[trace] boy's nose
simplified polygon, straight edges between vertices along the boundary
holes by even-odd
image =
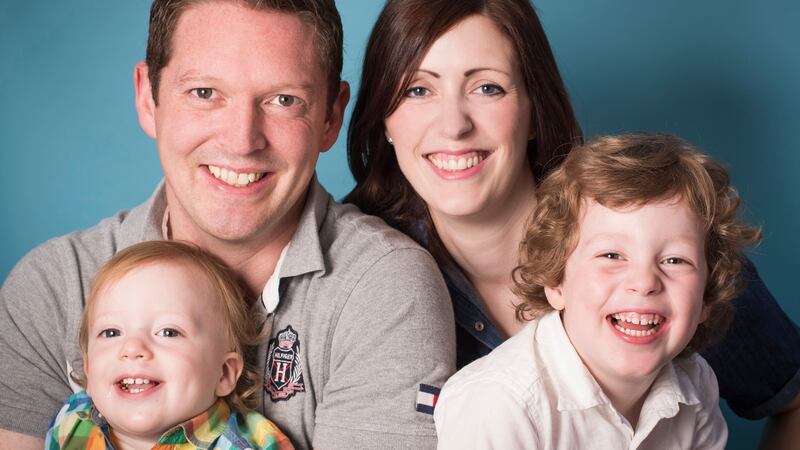
[[[121,359],[127,359],[131,360],[136,359],[151,359],[153,356],[145,341],[139,337],[131,336],[126,339],[122,347],[119,355]]]
[[[643,296],[648,296],[656,294],[661,291],[662,287],[661,279],[658,272],[658,268],[650,265],[641,265],[632,268],[627,278],[625,287],[627,292]]]

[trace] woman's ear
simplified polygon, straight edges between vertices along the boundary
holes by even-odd
[[[562,288],[560,285],[556,287],[545,287],[544,290],[549,304],[555,309],[560,311],[564,309],[564,302]]]
[[[219,380],[215,391],[215,395],[220,398],[228,395],[235,390],[239,378],[243,370],[244,363],[241,355],[236,352],[230,352],[225,355],[222,367],[222,374]]]

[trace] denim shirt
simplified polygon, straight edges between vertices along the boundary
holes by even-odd
[[[733,322],[726,336],[720,343],[703,351],[702,355],[712,367],[719,381],[720,396],[726,399],[732,410],[744,418],[757,419],[777,414],[800,393],[800,331],[781,309],[760,278],[754,266],[748,261],[741,274],[747,281],[746,289],[733,301],[736,309]],[[457,346],[457,363],[458,369],[487,354],[505,340],[497,328],[489,319],[482,307],[479,295],[463,272],[454,266],[441,267],[451,298],[455,315]]]

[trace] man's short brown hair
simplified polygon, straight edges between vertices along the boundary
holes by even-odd
[[[551,309],[543,288],[562,285],[567,260],[579,241],[579,224],[588,198],[608,208],[640,207],[648,203],[673,199],[684,201],[695,214],[705,230],[705,255],[708,267],[708,275],[703,300],[709,316],[698,328],[684,353],[699,351],[724,334],[732,318],[733,309],[730,301],[741,288],[740,271],[745,260],[742,250],[757,243],[760,238],[760,230],[741,223],[736,214],[740,201],[737,192],[731,187],[729,174],[721,165],[680,138],[663,134],[631,134],[619,136],[599,137],[573,149],[559,168],[553,171],[536,190],[537,205],[529,221],[521,247],[521,264],[514,271],[515,291],[524,301],[517,308],[518,317],[535,317]]]
[[[232,1],[256,10],[269,10],[298,15],[315,30],[320,61],[327,74],[328,86],[328,107],[330,108],[338,94],[343,60],[343,31],[340,16],[336,8],[334,0],[154,0],[151,5],[146,60],[153,99],[156,105],[161,71],[170,62],[172,47],[172,37],[181,15],[186,9],[198,4],[214,1]]]
[[[231,350],[237,352],[245,362],[244,371],[237,381],[236,387],[226,398],[233,408],[239,411],[249,411],[254,404],[254,395],[260,386],[257,374],[247,365],[247,358],[256,348],[260,339],[260,323],[257,317],[252,316],[244,296],[244,290],[233,274],[220,260],[192,244],[179,241],[148,241],[126,248],[118,253],[100,268],[95,277],[86,307],[82,319],[79,334],[79,345],[84,359],[87,359],[89,334],[94,307],[100,295],[134,269],[160,263],[175,264],[196,269],[203,275],[218,301],[216,310],[207,312],[218,317],[222,322],[226,340]],[[86,379],[76,378],[77,382],[85,387]]]

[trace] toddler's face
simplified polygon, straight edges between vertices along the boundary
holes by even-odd
[[[691,339],[703,316],[703,296],[707,275],[707,267],[704,250],[705,234],[700,222],[684,201],[673,200],[649,204],[637,209],[611,210],[589,199],[579,224],[579,242],[567,261],[564,280],[560,287],[545,289],[552,307],[563,310],[562,320],[572,343],[599,383],[622,383],[653,379],[660,369],[682,351]]]
[[[103,290],[96,299],[89,327],[88,352],[84,365],[88,382],[87,389],[100,413],[105,416],[117,435],[156,440],[166,430],[201,413],[213,404],[218,396],[225,396],[233,390],[242,366],[241,359],[227,342],[214,291],[199,269],[176,263],[155,263],[132,270]]]

